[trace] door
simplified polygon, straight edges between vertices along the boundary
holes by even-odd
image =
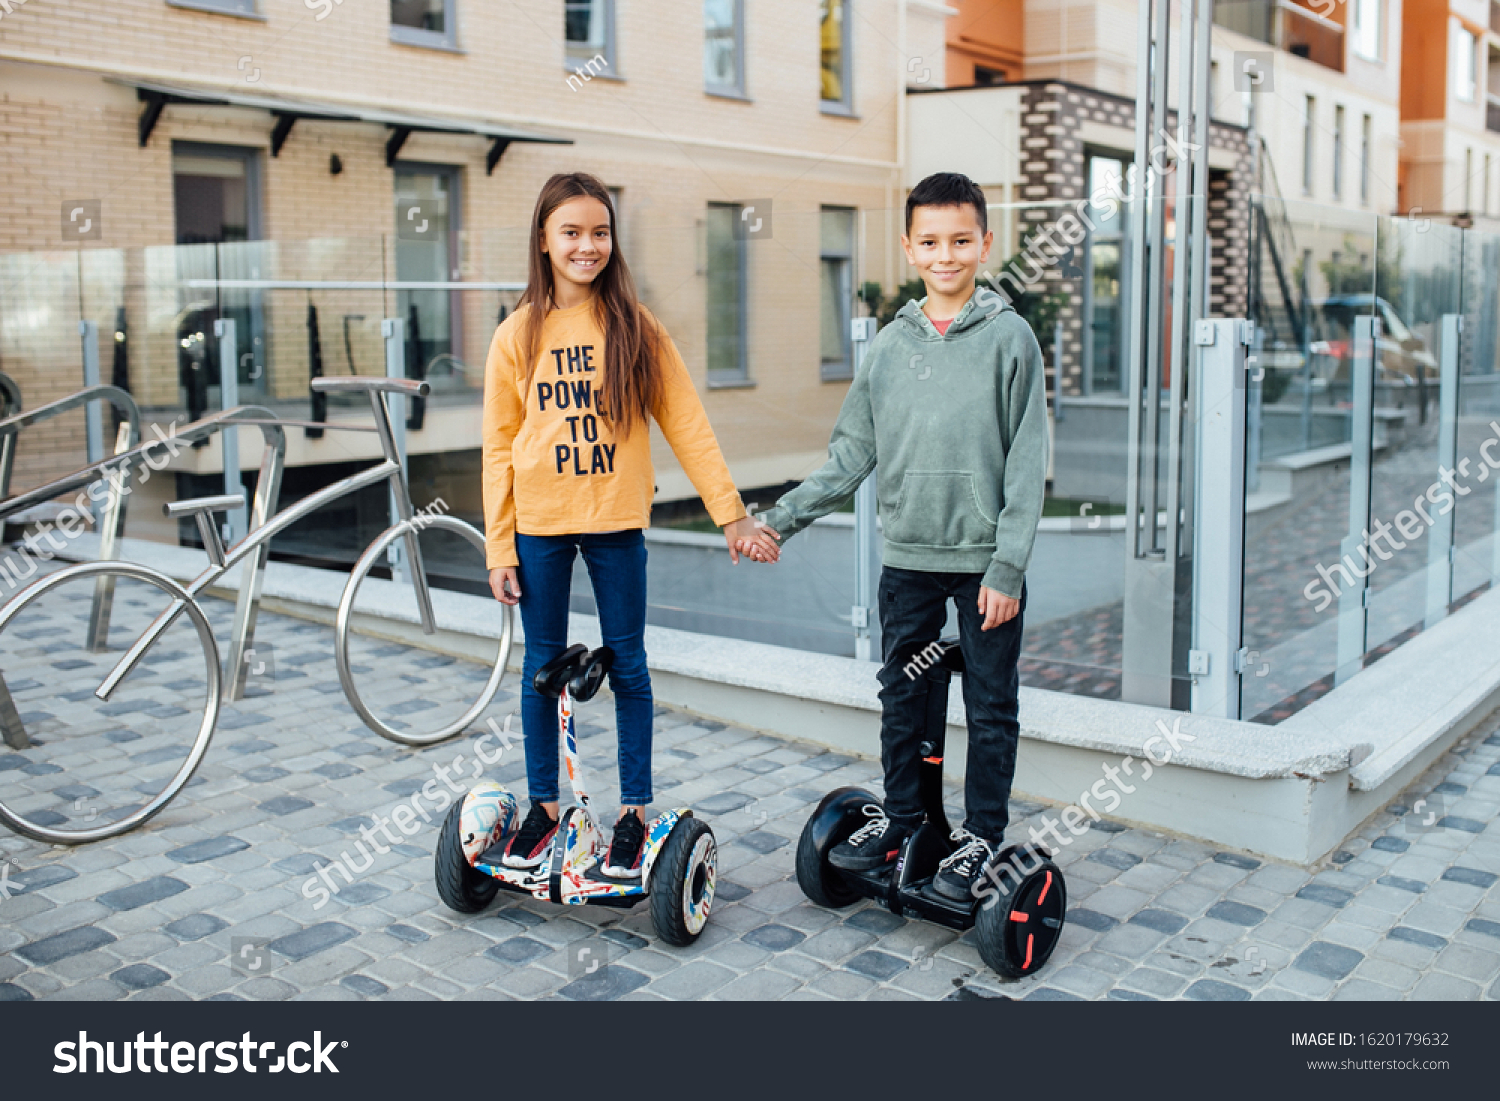
[[[262,290],[222,287],[224,280],[253,280],[262,278],[259,152],[249,148],[182,142],[173,142],[174,215],[178,273],[181,284],[177,325],[179,376],[191,420],[220,407],[221,368],[213,321],[222,318],[236,322],[239,403],[265,400],[267,368]]]
[[[397,166],[395,177],[396,223],[396,280],[400,283],[448,284],[458,282],[459,170],[455,167],[403,164]],[[464,389],[467,375],[480,384],[482,364],[471,371],[454,357],[461,346],[459,330],[460,313],[457,292],[454,288],[405,289],[397,292],[398,316],[406,321],[408,349],[407,377],[428,379],[435,392]]]

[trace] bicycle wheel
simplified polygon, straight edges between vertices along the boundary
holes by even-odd
[[[375,579],[381,590],[366,607],[380,619],[365,619],[363,629],[353,633],[384,641],[386,645],[370,650],[368,656],[380,665],[380,683],[371,694],[383,695],[388,717],[380,717],[355,682],[356,672],[373,673],[375,667],[356,663],[351,648],[351,632],[360,591],[373,567],[380,563],[391,545],[414,529],[420,533],[437,530],[462,538],[484,555],[484,536],[470,525],[450,516],[425,517],[419,524],[404,520],[383,532],[358,559],[344,590],[336,619],[335,654],[339,676],[349,703],[371,729],[388,739],[409,746],[425,746],[445,740],[467,729],[488,707],[501,687],[513,643],[513,608],[502,604],[501,638],[493,660],[486,659],[478,668],[489,670],[476,700],[457,717],[428,718],[424,730],[416,725],[426,711],[442,707],[433,701],[438,698],[468,698],[468,684],[483,674],[466,670],[464,660],[407,645],[411,624],[419,623],[413,584],[398,579]],[[463,597],[433,586],[432,557],[424,550],[424,567],[438,628],[460,630]],[[394,711],[411,716],[410,720],[398,718]],[[407,658],[405,665],[387,659]],[[425,676],[411,671],[418,668],[427,670]]]
[[[128,832],[158,814],[187,785],[209,748],[221,707],[221,669],[212,627],[203,610],[175,580],[147,567],[118,560],[72,565],[35,581],[0,609],[0,676],[3,680],[10,745],[0,747],[0,823],[36,841],[69,845],[101,840]],[[137,582],[154,587],[181,604],[195,631],[183,631],[175,621],[154,640],[102,705],[95,691],[120,659],[120,648],[93,652],[61,636],[87,622],[98,578],[109,578],[114,586],[112,631],[140,631],[155,618],[148,602],[133,597]],[[186,696],[200,681],[189,677],[191,652],[181,648],[194,633],[201,648],[205,674],[202,718],[189,745],[181,744],[184,730],[191,728]],[[95,803],[115,798],[92,786],[108,787],[134,781],[122,796],[131,802],[101,813]],[[78,819],[104,824],[72,828],[66,824]],[[58,591],[78,580],[71,593]]]

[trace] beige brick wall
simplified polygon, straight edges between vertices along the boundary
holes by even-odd
[[[818,381],[818,208],[824,204],[870,211],[872,257],[864,278],[892,279],[882,208],[899,201],[894,186],[899,85],[904,77],[895,0],[861,0],[854,24],[854,119],[819,111],[817,10],[803,0],[766,0],[749,6],[746,40],[747,103],[704,94],[698,8],[657,0],[619,6],[619,80],[596,79],[570,89],[563,63],[561,0],[528,0],[524,7],[460,0],[460,53],[392,45],[385,4],[350,0],[320,23],[300,0],[260,0],[264,22],[187,10],[156,0],[45,0],[0,19],[0,253],[59,252],[46,263],[46,284],[16,270],[33,262],[3,256],[6,295],[38,298],[47,309],[0,327],[0,366],[19,380],[29,408],[74,390],[80,382],[75,244],[64,249],[61,208],[65,200],[102,199],[104,238],[81,245],[112,277],[86,277],[85,313],[100,322],[106,380],[116,305],[130,316],[132,385],[144,405],[178,402],[174,317],[181,304],[169,245],[174,235],[171,150],[174,140],[227,144],[259,149],[267,277],[364,280],[392,271],[393,187],[380,125],[300,121],[277,158],[269,154],[270,117],[265,111],[168,105],[146,149],[136,143],[140,105],[132,89],[108,80],[123,77],[515,124],[574,139],[571,146],[512,144],[492,177],[485,174],[486,139],[416,133],[401,158],[461,168],[464,279],[524,280],[524,229],[542,181],[553,172],[584,168],[623,190],[622,244],[646,299],[663,319],[698,382],[731,465],[784,479],[804,475],[823,448],[846,386]],[[705,383],[705,279],[699,269],[707,203],[773,199],[775,236],[750,244],[749,358],[753,389],[707,391]],[[346,371],[341,318],[362,313],[353,335],[356,364],[363,373],[381,369],[378,318],[395,314],[394,293],[314,291],[328,373]],[[265,298],[271,395],[290,399],[306,393],[307,291],[271,291]],[[27,434],[14,484],[26,487],[82,462],[81,417]],[[499,307],[515,296],[479,290],[461,295],[462,360],[481,364]],[[657,459],[664,490],[682,481],[660,440]],[[337,153],[345,170],[331,176],[328,160]]]

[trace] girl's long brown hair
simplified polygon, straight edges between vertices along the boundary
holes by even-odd
[[[549,256],[542,251],[545,223],[558,206],[574,198],[589,197],[603,203],[609,214],[612,242],[611,256],[593,283],[592,305],[595,317],[604,333],[605,363],[603,386],[605,409],[619,439],[627,436],[637,417],[644,423],[657,403],[663,385],[659,359],[662,334],[646,316],[638,300],[636,288],[615,233],[616,215],[609,191],[595,176],[585,173],[555,174],[545,182],[538,198],[531,225],[527,286],[518,306],[530,306],[524,325],[522,346],[527,349],[527,384],[529,388],[541,351],[541,336],[545,316],[554,303],[554,276]]]

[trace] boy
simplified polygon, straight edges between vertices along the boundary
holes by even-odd
[[[952,834],[957,847],[941,864],[932,888],[949,899],[964,901],[1003,840],[1018,739],[1018,677],[1027,567],[1043,502],[1048,443],[1041,350],[1030,328],[997,293],[976,289],[975,275],[991,249],[983,192],[964,175],[940,172],[921,181],[907,199],[903,249],[928,290],[924,300],[907,303],[872,342],[833,427],[827,463],[757,519],[765,526],[738,548],[760,561],[775,561],[780,542],[835,508],[878,466],[878,496],[885,543],[878,599],[883,642],[881,743],[886,800],[864,808],[867,821],[829,856],[839,868],[869,870],[894,861],[903,839],[923,821],[918,781],[925,687],[902,669],[944,629],[949,597],[957,603],[969,739],[964,824]]]

